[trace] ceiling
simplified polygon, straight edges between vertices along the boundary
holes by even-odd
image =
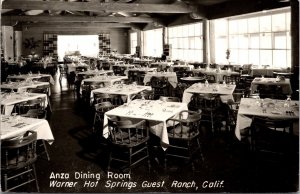
[[[3,0],[1,12],[1,25],[24,26],[44,26],[60,28],[92,27],[123,28],[136,28],[143,29],[148,23],[153,23],[157,25],[166,26],[176,19],[184,16],[192,20],[211,19],[269,9],[289,6],[289,1],[285,0],[25,0]]]

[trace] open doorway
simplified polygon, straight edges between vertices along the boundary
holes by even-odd
[[[58,60],[62,62],[65,55],[69,55],[73,53],[78,53],[82,56],[91,57],[97,57],[99,52],[99,42],[98,35],[58,35],[57,40],[57,41]]]

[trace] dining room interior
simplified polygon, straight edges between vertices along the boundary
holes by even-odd
[[[72,193],[123,193],[127,192],[190,193],[263,193],[275,192],[280,193],[299,192],[299,1],[295,0],[64,0],[2,0],[1,5],[1,151],[1,192]]]

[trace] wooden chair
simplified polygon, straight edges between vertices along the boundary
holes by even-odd
[[[35,163],[37,159],[36,149],[37,133],[32,131],[27,131],[23,136],[18,138],[7,140],[1,140],[1,179],[2,191],[7,192],[14,190],[21,187],[21,186],[35,182],[36,186],[37,192],[39,192],[39,187],[35,167]]]
[[[46,119],[47,117],[47,110],[36,109],[32,109],[30,110],[25,114],[20,116],[22,116],[32,118],[42,119]],[[38,154],[41,155],[43,153],[45,153],[48,161],[50,161],[50,158],[49,153],[47,147],[47,142],[45,140],[41,140],[41,144],[37,143],[38,147],[42,147],[43,151]],[[39,143],[39,140],[38,141]]]
[[[211,124],[211,128],[213,133],[215,132],[215,123],[219,117],[217,117],[218,110],[220,103],[220,101],[219,96],[218,96],[211,94],[193,94],[193,95],[189,104],[188,105],[189,110],[197,111],[201,111],[202,113],[201,121],[208,122]]]
[[[256,161],[260,159],[274,163],[275,162],[280,162],[279,165],[286,161],[290,160],[292,158],[298,158],[299,152],[299,141],[297,136],[293,135],[293,120],[289,119],[275,119],[264,117],[254,117],[250,129],[250,149],[254,152]]]
[[[168,88],[169,84],[167,78],[163,77],[157,77],[153,76],[150,81],[150,86],[152,87],[153,91],[154,99],[158,99],[161,96],[168,96]]]
[[[111,167],[112,160],[118,161],[126,164],[119,169],[123,170],[128,169],[131,174],[131,168],[135,165],[147,159],[148,163],[149,172],[151,167],[150,163],[148,147],[149,133],[145,120],[140,121],[135,123],[131,120],[117,121],[108,119],[108,125],[110,136],[109,134],[110,149],[111,149],[109,157],[108,168],[107,170],[110,171]]]
[[[93,132],[95,132],[95,130],[97,123],[101,124],[99,125],[100,127],[103,122],[103,120],[105,112],[106,112],[116,107],[117,106],[113,105],[110,101],[103,101],[103,102],[95,104],[94,107],[94,111],[95,111],[94,115],[93,128]]]
[[[179,158],[187,160],[192,163],[192,170],[195,171],[195,166],[193,162],[193,158],[197,151],[199,151],[201,147],[200,146],[199,136],[200,132],[199,131],[201,116],[201,112],[187,111],[180,111],[178,119],[173,118],[168,120],[168,123],[173,123],[168,132],[169,142],[170,142],[165,154],[165,170],[167,167],[168,158],[171,157]],[[202,153],[201,154],[201,160],[203,160]]]
[[[67,67],[66,65],[62,66],[59,66],[59,73],[60,71],[59,80],[60,84],[62,84],[62,81],[63,77],[67,77],[66,78],[68,81]]]

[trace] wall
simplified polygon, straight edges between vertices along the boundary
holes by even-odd
[[[102,32],[110,32],[111,48],[112,50],[115,49],[121,54],[129,53],[128,46],[127,48],[128,42],[128,31],[124,29],[72,29],[72,30],[64,28],[65,29],[60,29],[54,30],[56,29],[46,28],[31,27],[29,28],[23,28],[23,41],[27,38],[35,37],[35,40],[42,40],[43,42],[43,34],[46,33],[51,33],[65,35],[85,35],[98,34]],[[43,56],[43,44],[40,44],[40,48],[39,46],[35,51],[39,56]],[[30,54],[30,50],[26,49],[23,45],[22,51],[23,51],[22,55],[25,56]]]

